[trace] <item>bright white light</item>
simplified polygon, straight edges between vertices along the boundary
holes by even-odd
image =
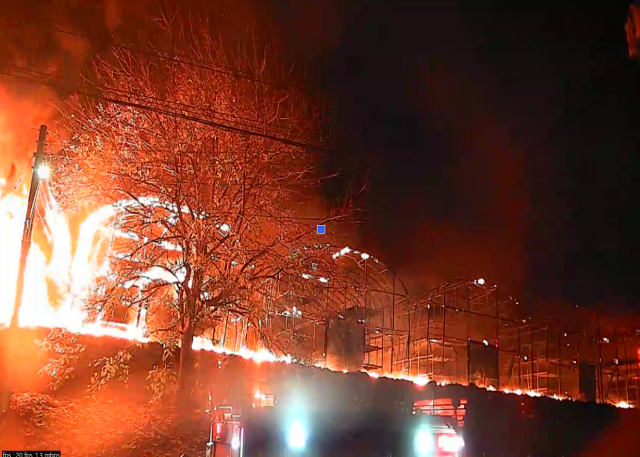
[[[328,281],[329,280],[323,277],[322,277],[318,279],[320,280],[319,281],[323,283],[327,283]]]
[[[307,438],[307,434],[305,429],[302,423],[299,419],[295,419],[292,423],[287,436],[287,442],[290,449],[294,451],[301,451],[305,449],[306,445]]]
[[[485,279],[483,278],[479,278],[475,281],[477,285],[481,286],[485,285]]]
[[[633,408],[633,406],[624,401],[622,401],[618,403],[615,405],[619,408],[625,409],[629,409]]]
[[[414,451],[418,457],[424,457],[431,456],[434,451],[435,446],[434,439],[432,435],[429,430],[425,428],[420,428],[416,433],[414,440]]]
[[[235,435],[232,437],[231,446],[233,450],[238,450],[240,446],[240,441],[238,435]]]
[[[489,344],[489,342],[485,339],[484,341],[483,339],[483,344],[486,346],[490,345]]]
[[[230,229],[229,225],[225,223],[224,223],[220,226],[220,230],[223,232],[228,232]]]
[[[365,260],[369,259],[370,257],[370,255],[366,253],[362,253],[361,256],[362,259]]]
[[[428,384],[429,383],[429,379],[428,376],[424,375],[413,379],[414,384],[420,386],[424,386]]]
[[[39,179],[44,180],[49,179],[51,174],[51,170],[49,166],[45,164],[39,166],[37,170],[37,174]]]

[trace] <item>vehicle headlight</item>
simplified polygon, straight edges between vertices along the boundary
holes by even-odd
[[[432,455],[435,449],[435,445],[434,438],[432,434],[429,429],[425,428],[421,428],[416,431],[414,438],[414,448],[415,454],[419,457],[427,457]]]
[[[240,437],[236,434],[233,435],[231,442],[231,446],[233,450],[238,450],[240,446]]]
[[[294,451],[301,451],[305,449],[307,440],[307,432],[301,420],[299,419],[294,419],[291,423],[286,436],[287,440],[287,444],[290,449]]]

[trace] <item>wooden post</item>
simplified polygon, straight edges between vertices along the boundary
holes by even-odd
[[[547,395],[548,395],[550,391],[549,384],[549,373],[550,369],[549,362],[549,322],[547,319],[546,333],[545,331],[546,340],[545,355],[546,361],[545,359],[546,367],[546,385]]]
[[[391,328],[391,373],[394,373],[394,362],[395,340],[395,306],[396,302],[395,291],[395,274],[392,273],[392,305]]]
[[[618,328],[614,327],[614,343],[615,347],[616,377],[616,389],[617,401],[620,402],[620,387],[619,370],[619,366],[620,360],[619,362],[618,348],[617,333],[617,329]]]
[[[536,379],[534,371],[534,358],[535,354],[534,347],[534,342],[533,335],[532,326],[530,323],[529,327],[530,331],[530,338],[531,348],[530,352],[531,358],[530,362],[531,374],[531,390],[535,390],[535,384],[536,386],[535,379]]]
[[[469,329],[470,307],[470,303],[469,282],[467,278],[465,285],[466,289],[466,293],[467,311],[465,319],[466,323],[466,336],[467,346],[466,350],[467,358],[466,370],[467,374],[467,383],[469,383],[470,379],[469,367],[470,365],[469,339]]]
[[[430,355],[432,355],[431,347],[430,334],[430,328],[431,306],[430,301],[427,305],[427,330],[426,334],[427,342],[427,358],[426,362],[427,368],[427,372],[429,369]],[[431,358],[431,364],[432,368],[431,371],[431,375],[433,378],[433,358]]]
[[[639,399],[640,388],[640,337],[636,336],[636,345],[635,349],[636,357],[636,378],[635,382],[636,392],[636,407],[640,406],[640,397]]]
[[[495,302],[496,318],[496,345],[497,379],[497,384],[496,388],[499,389],[500,387],[500,350],[499,339],[500,319],[499,308],[498,295],[498,291],[496,286],[494,293]]]
[[[408,370],[408,374],[410,377],[411,373],[411,362],[410,353],[411,331],[411,304],[409,301],[407,306],[408,310],[408,326],[407,341],[406,354]]]
[[[626,370],[625,384],[626,396],[626,402],[629,403],[629,388],[628,384],[629,374],[629,362],[627,350],[626,337],[625,337],[623,341],[624,343],[624,354]]]
[[[10,327],[14,329],[18,328],[19,318],[19,314],[24,286],[24,277],[27,259],[31,245],[34,216],[41,177],[41,169],[44,159],[44,147],[46,139],[47,127],[43,124],[40,128],[35,157],[24,225],[20,255],[18,269],[16,289],[13,311],[10,322]]]
[[[563,332],[561,328],[558,331],[558,395],[561,396],[562,394],[562,369],[561,371],[562,365],[562,336]]]
[[[521,363],[522,359],[521,342],[520,327],[517,327],[517,332],[518,354],[518,389],[522,389],[522,370]]]
[[[444,377],[445,365],[445,350],[446,328],[446,284],[443,290],[443,324],[442,343],[442,347],[441,354],[442,358],[441,363],[441,376]]]
[[[598,360],[598,382],[600,402],[603,403],[604,401],[603,380],[602,375],[602,357],[601,338],[598,313],[596,310],[596,320],[597,340],[599,357]]]

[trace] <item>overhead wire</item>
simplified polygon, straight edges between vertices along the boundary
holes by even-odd
[[[287,128],[263,121],[255,120],[240,116],[222,112],[208,108],[191,105],[185,103],[161,99],[148,95],[142,94],[138,94],[128,91],[111,87],[100,86],[96,86],[97,89],[102,91],[119,93],[134,98],[141,98],[153,102],[160,103],[164,103],[174,107],[197,112],[200,114],[208,114],[215,118],[215,116],[227,116],[251,123],[249,124],[235,121],[236,124],[245,127],[257,127],[276,134],[284,134],[288,133],[278,130],[286,130]]]
[[[243,70],[229,68],[229,67],[222,69],[209,65],[200,64],[195,61],[189,61],[180,59],[157,52],[152,52],[144,50],[132,44],[122,44],[112,43],[111,47],[120,49],[124,49],[168,61],[205,70],[243,79],[276,88],[288,90],[293,89],[301,89],[294,85],[283,85],[256,78],[253,74],[245,75]],[[204,108],[197,109],[223,116],[233,117],[255,123],[269,125],[270,128],[283,129],[285,128],[262,121],[256,120]],[[76,33],[62,29],[55,25],[52,29],[54,32],[85,39],[98,39],[89,35]],[[169,102],[179,105],[185,105],[178,102]],[[109,90],[117,90],[114,87]],[[146,96],[146,98],[154,98]]]
[[[160,114],[183,119],[227,131],[259,137],[302,149],[322,152],[325,150],[315,145],[276,136],[278,132],[262,133],[191,115],[140,103],[136,101],[124,100],[73,88],[71,92],[101,101],[127,106]],[[244,79],[278,88],[288,89],[295,86],[283,86],[250,76],[244,75],[242,70],[221,69],[160,54],[119,44],[113,43],[111,46],[136,52],[181,64]],[[201,111],[208,112],[214,115],[234,117],[258,124],[265,124],[272,128],[285,129],[262,121],[256,121],[231,114],[171,101],[163,100],[114,88],[102,88],[95,86],[100,91],[113,92],[134,98],[138,97],[160,103],[166,103],[175,107],[181,107],[188,111]],[[9,65],[9,68],[40,78],[47,78],[47,81],[37,80],[0,70],[0,75],[15,78],[34,84],[41,85],[56,89],[71,89],[61,84],[59,79],[55,83],[51,82],[51,75],[34,69]],[[341,218],[297,218],[295,219],[319,222],[350,222],[354,223],[367,222],[365,219],[349,220]],[[85,39],[97,38],[89,35],[71,32],[54,26],[51,31],[67,35]],[[239,124],[243,127],[251,127],[250,125]],[[260,217],[272,217],[267,214]],[[268,132],[264,127],[259,127]]]
[[[317,152],[325,152],[324,148],[311,144],[280,137],[269,133],[265,133],[254,131],[191,115],[168,110],[144,104],[115,98],[58,84],[55,84],[50,81],[37,80],[27,77],[0,70],[0,75],[10,77],[32,83],[38,85],[46,86],[54,89],[63,90],[90,98],[116,104],[153,112],[159,114],[182,119],[216,128],[234,133],[238,133],[262,138],[281,143],[287,145]],[[31,70],[13,66],[11,68],[29,73],[36,73]]]
[[[122,41],[118,41],[109,45],[116,48],[124,49],[160,59],[194,67],[205,70],[239,78],[280,89],[286,89],[297,88],[297,86],[290,84],[280,84],[258,78],[253,74],[240,69],[216,66],[203,59],[193,59],[191,56],[191,61],[185,60],[155,52],[144,50],[139,46]],[[53,32],[65,35],[88,40],[98,40],[100,37],[82,33],[73,32],[62,28],[58,25],[54,25],[46,28]],[[37,28],[42,31],[43,26],[24,23],[20,25],[25,28]],[[112,39],[116,40],[116,36],[110,35]]]
[[[254,214],[254,216],[277,219],[290,220],[296,220],[318,222],[328,222],[335,223],[333,222],[356,223],[365,223],[369,221],[363,219],[348,219],[340,216],[334,217],[305,217],[283,216],[276,216],[268,214]],[[0,75],[2,75],[21,78],[19,76],[8,74],[0,71]],[[30,82],[38,83],[28,79],[26,79]],[[227,212],[230,214],[232,212]]]
[[[246,118],[232,114],[172,101],[158,99],[141,94],[136,94],[111,87],[95,87],[100,91],[119,93],[132,98],[141,98],[169,105],[174,108],[178,106],[201,115],[202,114],[239,119],[251,123],[250,125],[238,122],[239,128],[209,119],[201,119],[197,116],[186,116],[182,113],[171,113],[167,110],[163,110],[127,100],[122,100],[75,89],[74,93],[92,98],[96,98],[113,103],[117,103],[140,109],[146,108],[165,115],[173,114],[177,117],[215,127],[239,133],[249,134],[281,142],[296,147],[310,148],[320,152],[321,148],[305,142],[291,140],[291,132],[278,130],[287,130],[287,128],[278,126],[268,122]],[[176,63],[223,74],[282,89],[291,89],[295,87],[291,85],[286,86],[277,84],[245,74],[243,70],[226,68],[222,69],[214,66],[201,64],[193,60],[189,61],[155,52],[150,52],[132,44],[125,44],[111,43],[112,47],[124,49]],[[47,28],[52,32],[89,40],[99,38],[88,34],[72,32],[55,25]],[[19,68],[19,70],[29,74],[50,78],[51,75],[37,70],[26,68]],[[26,28],[35,27],[27,23],[19,24],[14,24],[14,26]],[[246,129],[252,127],[262,129],[266,134]],[[287,138],[277,137],[278,134],[287,135]],[[61,87],[46,83],[51,87]],[[0,73],[9,76],[18,77],[5,73]],[[41,30],[41,26],[36,26]],[[12,65],[8,66],[18,68]]]
[[[238,117],[253,123],[257,125],[249,125],[245,123],[235,122],[239,127],[226,124],[215,118],[216,114],[234,117],[234,115],[219,112],[205,108],[167,100],[110,87],[100,86],[93,84],[96,89],[97,93],[93,93],[88,91],[73,87],[62,80],[48,73],[32,69],[9,64],[5,67],[28,75],[47,79],[47,81],[38,80],[30,82],[51,87],[55,89],[74,93],[92,98],[111,102],[116,104],[132,106],[141,109],[146,108],[157,111],[162,108],[167,108],[161,114],[169,115],[171,108],[179,108],[191,114],[205,114],[209,113],[214,115],[214,119],[206,119],[208,125],[223,128],[236,129],[235,133],[253,133],[261,137],[260,132],[255,131],[259,129],[271,136],[264,138],[286,140],[291,142],[291,136],[297,136],[276,130],[285,128],[261,121]],[[292,146],[315,148],[317,151],[322,150],[308,142],[295,141]],[[119,98],[109,97],[105,93],[113,92],[115,97],[119,94],[133,100],[124,100]],[[0,74],[16,78],[27,79],[19,75],[0,71]],[[156,103],[161,106],[144,105],[144,100]],[[190,116],[189,120],[198,122],[199,116]],[[184,113],[173,112],[179,117],[184,117]],[[287,135],[283,138],[277,135]],[[218,125],[211,125],[213,121]],[[256,130],[247,130],[252,127]],[[169,105],[168,107],[162,106],[164,104]],[[138,100],[141,97],[143,101]]]

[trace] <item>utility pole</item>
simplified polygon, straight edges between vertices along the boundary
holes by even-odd
[[[43,124],[40,128],[39,136],[33,169],[29,195],[22,240],[14,305],[10,324],[10,328],[14,329],[18,327],[19,312],[22,299],[24,284],[24,275],[26,267],[26,263],[32,240],[33,220],[35,209],[36,200],[39,190],[40,180],[47,177],[43,175],[44,146],[46,139],[47,127]]]
[[[14,355],[12,350],[16,342],[16,332],[18,328],[18,319],[24,284],[24,276],[28,254],[30,249],[36,198],[38,194],[40,180],[48,178],[49,169],[44,163],[44,146],[46,139],[47,127],[42,125],[40,129],[32,176],[23,234],[14,305],[9,329],[4,334],[4,360],[5,370],[0,401],[0,413],[3,418],[9,406],[13,385],[13,380],[15,376],[12,371]]]

